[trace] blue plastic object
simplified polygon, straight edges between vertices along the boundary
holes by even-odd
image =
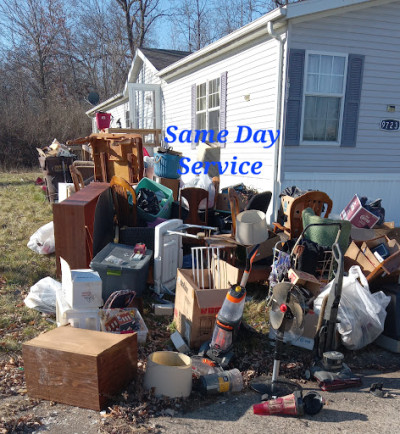
[[[182,157],[181,155],[177,155],[166,153],[155,153],[154,164],[154,172],[156,176],[172,179],[176,179],[180,177],[178,170],[180,167],[180,161]]]

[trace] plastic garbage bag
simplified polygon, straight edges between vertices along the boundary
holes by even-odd
[[[151,191],[151,190],[146,188],[142,188],[137,195],[137,206],[147,213],[154,215],[157,215],[160,211],[160,207],[159,200],[155,192]]]
[[[343,277],[342,294],[338,311],[338,320],[337,329],[346,348],[353,350],[361,349],[372,342],[383,332],[386,315],[386,308],[390,301],[390,297],[386,295],[381,291],[371,294],[367,280],[359,266],[352,266],[349,271],[349,275]],[[323,298],[330,292],[333,282],[330,282],[324,289],[314,302],[314,310],[319,314]]]
[[[35,252],[41,254],[49,254],[55,252],[55,246],[54,233],[53,222],[49,222],[49,223],[39,228],[30,238],[29,242],[27,243],[27,247],[28,247]]]
[[[192,187],[205,189],[209,192],[208,203],[208,209],[212,208],[214,206],[215,196],[215,188],[211,178],[207,174],[202,173],[201,175],[191,178],[184,182],[182,182],[181,189],[188,188]],[[206,199],[203,199],[199,205],[199,210],[205,210],[207,203]]]
[[[62,284],[48,276],[48,277],[42,279],[30,288],[30,292],[24,300],[25,305],[30,308],[32,308],[41,312],[55,314],[56,312],[56,294],[57,290],[61,290]]]

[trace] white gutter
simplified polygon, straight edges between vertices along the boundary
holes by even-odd
[[[268,34],[278,42],[279,51],[278,54],[279,64],[278,62],[277,85],[276,116],[275,131],[281,130],[276,146],[274,154],[274,166],[273,181],[274,183],[273,200],[272,219],[276,219],[276,213],[279,207],[278,194],[281,190],[281,172],[283,145],[283,133],[282,129],[283,125],[282,120],[282,86],[284,78],[283,75],[283,67],[284,45],[286,42],[286,37],[279,36],[275,31],[273,26],[273,22],[267,22],[267,28]]]
[[[86,115],[90,117],[92,115],[93,115],[100,110],[106,106],[111,104],[114,102],[115,102],[124,97],[124,94],[122,93],[118,93],[107,100],[101,103],[87,111],[86,110]]]
[[[266,26],[270,21],[276,21],[286,16],[286,8],[278,8],[237,30],[201,49],[163,69],[158,72],[157,76],[167,79],[183,73],[194,68],[204,62],[212,59],[222,54],[246,43],[264,34],[268,33]]]

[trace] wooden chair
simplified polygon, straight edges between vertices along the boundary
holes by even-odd
[[[117,176],[113,176],[110,182],[114,205],[116,211],[117,219],[117,223],[119,227],[127,226],[132,227],[136,226],[137,222],[136,195],[135,191],[132,187],[126,180],[122,178]],[[133,204],[129,203],[129,198],[128,191],[132,199],[132,203]]]
[[[293,199],[293,200],[288,207],[287,214],[287,220],[284,225],[276,222],[273,223],[274,227],[274,233],[276,233],[278,229],[283,230],[285,234],[289,236],[289,239],[297,238],[301,233],[303,229],[302,216],[303,209],[312,208],[316,216],[321,216],[325,205],[326,206],[326,210],[322,218],[328,218],[332,208],[332,201],[326,193],[318,191],[311,191]]]
[[[182,198],[186,199],[189,207],[189,215],[184,219],[184,223],[192,224],[197,225],[207,225],[208,219],[208,200],[209,194],[207,190],[201,188],[189,187],[190,188],[185,188],[180,191],[179,214],[179,218],[182,219]],[[204,220],[201,219],[199,215],[199,204],[205,199],[206,201],[206,207],[204,211]]]
[[[228,197],[230,205],[231,214],[232,222],[232,229],[231,233],[232,237],[235,237],[236,231],[236,217],[240,212],[239,198],[237,193],[233,188],[229,188],[228,191]]]
[[[219,193],[219,190],[220,180],[218,176],[214,176],[212,179],[212,182],[214,186],[215,192],[214,200],[214,204],[213,208],[214,210],[216,209],[217,201]]]
[[[69,168],[69,169],[74,186],[76,192],[80,190],[85,186],[83,177],[80,171],[74,165],[70,165]]]

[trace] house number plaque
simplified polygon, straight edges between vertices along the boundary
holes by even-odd
[[[399,130],[400,123],[399,120],[389,119],[384,119],[386,120],[381,120],[380,124],[380,128],[381,130],[390,131],[395,131]]]

